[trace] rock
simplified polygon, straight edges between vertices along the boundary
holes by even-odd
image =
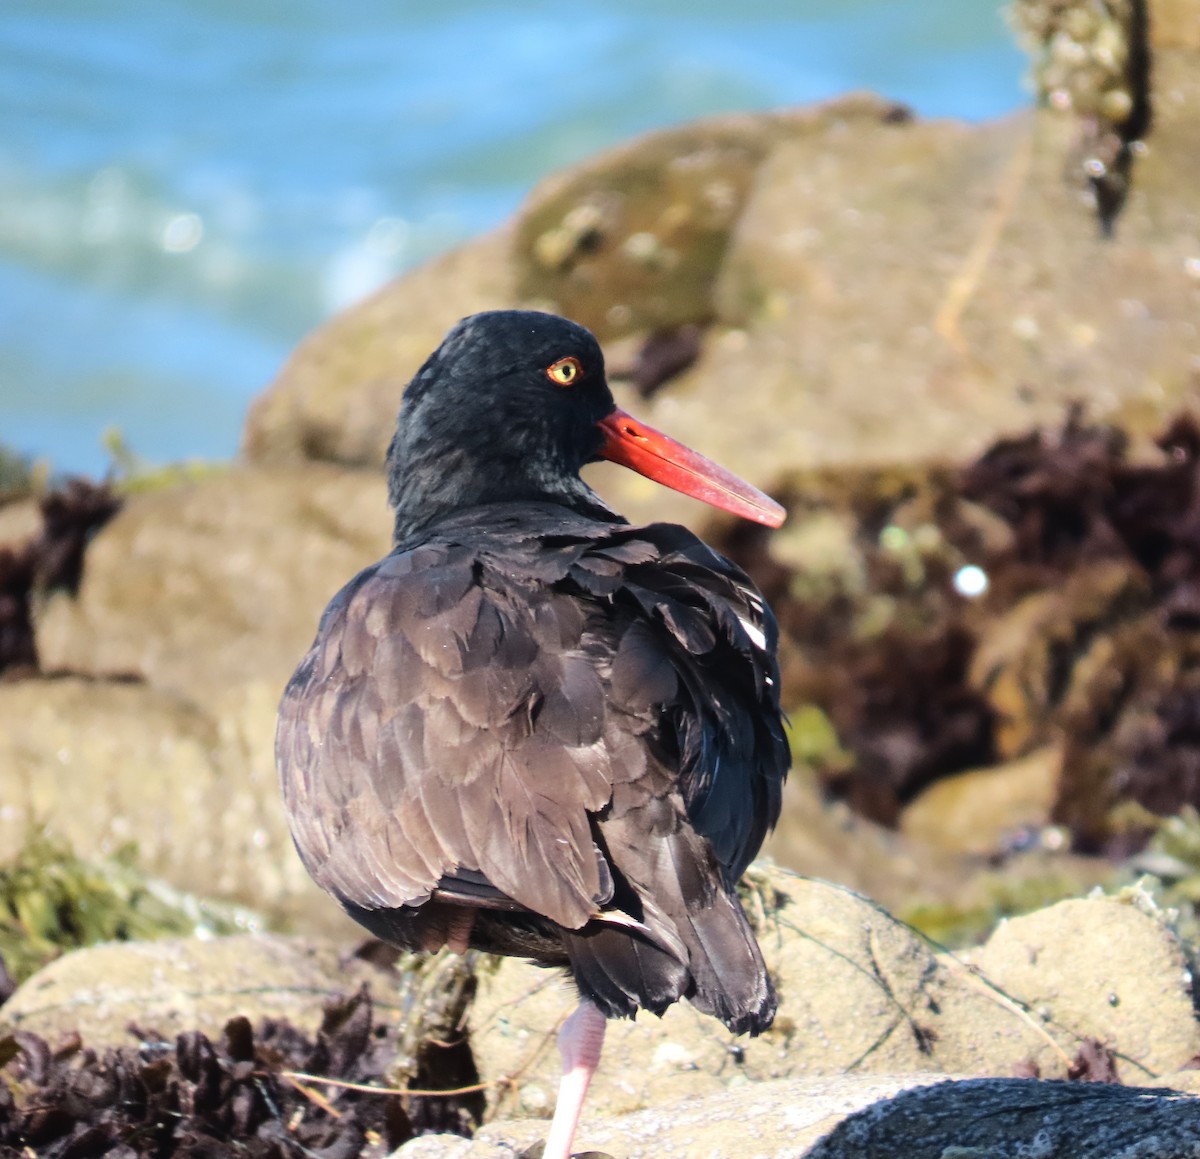
[[[627,1159],[655,1159],[659,1156],[708,1157],[739,1155],[796,1159],[846,1115],[907,1088],[940,1081],[941,1076],[919,1075],[897,1076],[855,1075],[762,1082],[685,1100],[668,1100],[639,1111],[611,1117],[585,1113],[575,1144],[578,1151]],[[485,1124],[467,1148],[434,1153],[428,1159],[498,1159],[545,1137],[546,1125],[506,1121]]]
[[[178,888],[257,906],[279,922],[308,915],[307,928],[344,932],[350,926],[309,879],[293,849],[280,805],[271,749],[276,694],[262,695],[242,687],[241,718],[230,715],[222,722],[184,698],[134,682],[66,678],[0,683],[0,764],[6,788],[0,814],[0,861],[14,857],[32,824],[45,825],[83,858],[106,858],[131,841],[136,844],[138,866]],[[254,751],[247,733],[262,734]]]
[[[18,847],[28,822],[46,822],[84,856],[97,858],[134,839],[143,867],[180,888],[260,905],[275,918],[293,919],[310,907],[316,927],[330,932],[349,928],[300,867],[282,815],[273,755],[275,716],[282,687],[309,646],[327,600],[360,569],[387,552],[391,535],[385,484],[379,475],[314,465],[302,470],[236,470],[200,481],[134,495],[90,543],[78,596],[57,592],[41,608],[35,624],[42,666],[72,677],[0,685],[0,767],[8,785],[0,815],[0,852]]]
[[[939,1076],[916,1074],[899,1076],[851,1075],[766,1082],[610,1118],[585,1114],[575,1145],[586,1155],[612,1155],[626,1159],[742,1155],[774,1159],[999,1159],[1035,1155],[1042,1159],[1191,1159],[1200,1157],[1200,1100],[1169,1090],[1136,1090],[1117,1086],[1008,1079],[941,1080]],[[486,1124],[471,1141],[443,1135],[411,1141],[394,1153],[397,1159],[507,1159],[544,1138],[546,1125],[506,1121]]]
[[[30,820],[45,821],[83,856],[101,857],[125,841],[136,840],[143,866],[179,888],[251,903],[275,919],[293,920],[306,910],[305,928],[334,932],[350,926],[309,880],[294,851],[279,802],[273,750],[276,709],[284,685],[310,644],[326,602],[360,569],[387,553],[391,524],[381,475],[312,464],[302,469],[238,469],[202,480],[134,495],[90,543],[78,596],[55,592],[41,608],[36,621],[37,642],[44,669],[73,674],[71,678],[0,685],[0,765],[11,785],[0,814],[0,851],[17,847]]]
[[[1194,1159],[1200,1156],[1200,1100],[1165,1089],[1146,1091],[1095,1083],[1072,1084],[1015,1079],[979,1079],[914,1088],[854,1113],[803,1155],[807,1159],[935,1159],[1034,1156],[1043,1159]]]
[[[204,940],[188,938],[141,943],[108,943],[70,952],[32,976],[0,1009],[0,1022],[5,1032],[29,1031],[54,1044],[77,1033],[90,1048],[133,1044],[132,1025],[170,1041],[178,1033],[197,1029],[216,1040],[231,1017],[285,1018],[310,1035],[321,1025],[323,1003],[379,976],[361,962],[343,964],[333,943],[260,933]]]
[[[1068,401],[1083,394],[1097,416],[1138,405],[1161,417],[1188,397],[1197,338],[1188,325],[1199,287],[1187,270],[1195,229],[1183,190],[1200,177],[1161,167],[1169,156],[1190,170],[1198,164],[1196,125],[1173,116],[1155,128],[1154,164],[1139,165],[1134,191],[1114,241],[1105,245],[1062,178],[1066,128],[1047,111],[976,127],[942,123],[857,127],[854,133],[780,145],[768,159],[734,236],[717,288],[720,323],[745,330],[712,334],[705,359],[668,389],[687,407],[674,431],[687,442],[701,414],[719,414],[728,382],[754,383],[755,404],[735,435],[745,448],[732,467],[754,466],[757,482],[781,481],[791,468],[820,462],[905,461],[972,455],[1001,433],[1059,420]],[[1189,81],[1189,105],[1199,99]]]
[[[1199,1030],[1186,997],[1180,944],[1161,924],[1115,902],[1073,903],[1115,908],[1120,929],[1131,919],[1138,928],[1141,948],[1126,962],[1124,936],[1111,929],[1082,945],[1084,921],[1058,906],[1039,914],[1048,970],[1092,945],[1110,972],[1103,985],[1084,984],[1073,992],[1078,1005],[1048,1023],[1039,1018],[1037,1000],[1024,1005],[1026,978],[1008,988],[1011,955],[988,949],[968,969],[950,956],[937,956],[921,938],[867,900],[835,886],[764,870],[753,889],[767,901],[763,912],[755,912],[760,941],[781,997],[776,1024],[758,1039],[736,1039],[684,1002],[672,1007],[663,1018],[610,1023],[602,1064],[588,1100],[596,1115],[623,1114],[677,1099],[698,1098],[776,1078],[851,1072],[879,1074],[921,1072],[1010,1075],[1035,1065],[1042,1077],[1064,1077],[1085,1040],[1097,1038],[1123,1059],[1128,1082],[1152,1081],[1154,1075],[1178,1068],[1200,1048]],[[484,975],[471,1017],[472,1039],[481,1076],[496,1083],[491,1115],[548,1116],[559,1076],[555,1031],[577,1000],[561,977],[506,959],[492,975]],[[1108,996],[1115,991],[1129,1012],[1114,1020]],[[1066,988],[1066,979],[1048,972],[1046,986]],[[1122,944],[1120,959],[1100,947]],[[992,960],[1004,968],[993,978]],[[785,899],[774,913],[775,894]]]
[[[1150,39],[1154,50],[1184,49],[1200,52],[1200,0],[1154,0],[1152,7],[1152,18],[1150,22]]]
[[[471,1153],[482,1155],[488,1144],[474,1142],[458,1135],[441,1133],[419,1136],[404,1144],[392,1153],[390,1159],[461,1159],[465,1159]],[[497,1148],[491,1148],[500,1159],[510,1159],[512,1153],[511,1148],[501,1151]]]
[[[960,877],[956,888],[936,880],[920,884],[895,907],[896,916],[915,928],[937,945],[955,948],[979,945],[1003,919],[1028,913],[1068,898],[1083,896],[1094,890],[1116,888],[1124,879],[1121,869],[1102,859],[1069,853],[1065,834],[1057,825],[1020,833],[1013,849],[1000,857],[984,859],[973,855],[956,857]]]
[[[313,637],[324,605],[360,568],[384,555],[390,545],[390,520],[382,476],[324,467],[301,470],[235,470],[206,480],[134,496],[91,543],[78,596],[54,595],[37,619],[37,640],[44,668],[106,676],[133,676],[204,705],[220,701],[229,692],[258,682],[277,696]]]
[[[528,301],[539,302],[586,325],[603,340],[634,332],[652,332],[712,319],[712,290],[732,231],[755,180],[757,168],[779,142],[824,134],[830,128],[908,120],[906,109],[870,94],[855,94],[811,108],[715,117],[652,133],[543,181],[530,194],[517,223],[514,254],[519,296]]]
[[[480,310],[528,305],[557,309],[609,335],[711,316],[711,284],[732,226],[759,163],[774,141],[847,119],[876,120],[896,113],[894,103],[864,94],[808,110],[712,118],[654,133],[545,180],[531,195],[517,222],[408,274],[318,329],[306,340],[249,414],[242,447],[252,461],[290,462],[307,458],[374,466],[383,460],[404,386],[458,318]]]
[[[917,844],[959,853],[986,855],[1002,851],[1010,836],[1024,829],[1037,829],[1047,825],[1057,797],[1062,758],[1061,748],[1050,746],[996,767],[966,771],[934,783],[905,808],[899,825],[902,833]]]
[[[1183,946],[1148,900],[1135,891],[1119,899],[1106,897],[1064,901],[1043,910],[1003,922],[983,947],[968,956],[973,967],[1037,1019],[1056,1040],[1097,1041],[1112,1051],[1119,1080],[1127,1084],[1152,1084],[1159,1075],[1182,1069],[1200,1056],[1200,1027],[1196,1022],[1193,978]],[[1032,1056],[1045,1076],[1059,1071],[1055,1053],[1047,1041]]]
[[[1126,203],[1136,159],[1135,148],[1153,124],[1151,88],[1152,67],[1147,8],[1143,0],[1115,0],[1100,7],[1050,3],[1039,0],[1018,0],[1009,8],[1010,22],[1033,57],[1033,80],[1039,103],[1074,118],[1077,137],[1074,175],[1085,182],[1094,200],[1098,223],[1106,236],[1111,236],[1113,225]]]
[[[866,895],[888,908],[897,908],[927,890],[941,897],[955,893],[963,881],[962,860],[911,841],[901,834],[855,815],[844,803],[824,801],[811,773],[806,768],[793,769],[784,788],[783,806],[778,827],[768,836],[763,852],[776,863],[804,876],[835,876],[839,884]]]
[[[21,548],[36,537],[42,530],[43,522],[38,499],[23,497],[10,501],[0,500],[0,550]]]

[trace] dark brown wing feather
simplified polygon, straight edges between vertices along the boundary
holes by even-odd
[[[295,842],[312,876],[364,924],[404,944],[420,944],[414,929],[419,907],[466,906],[479,911],[473,943],[570,964],[580,987],[610,1015],[662,1009],[684,994],[740,1031],[768,1025],[775,997],[732,887],[776,818],[787,755],[779,716],[774,622],[745,576],[683,529],[666,524],[634,529],[522,506],[464,513],[419,545],[401,548],[354,579],[327,608],[314,644],[283,695],[277,739],[278,761]],[[626,914],[623,925],[595,919],[605,909]]]
[[[607,804],[614,783],[639,773],[604,748],[604,687],[581,647],[582,618],[571,608],[563,619],[575,622],[574,639],[564,639],[561,621],[550,633],[542,605],[568,599],[549,589],[526,591],[516,599],[461,548],[440,545],[394,555],[358,577],[330,604],[314,646],[289,686],[281,708],[278,749],[286,802],[300,852],[316,881],[340,899],[379,909],[420,904],[457,869],[481,873],[501,892],[561,925],[581,927],[602,903],[601,877],[587,817]]]

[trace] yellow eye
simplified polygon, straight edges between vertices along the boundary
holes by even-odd
[[[564,387],[573,385],[583,374],[583,369],[578,359],[573,356],[568,356],[557,361],[546,369],[547,376],[556,384]]]

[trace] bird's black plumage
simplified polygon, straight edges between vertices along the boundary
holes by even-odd
[[[626,524],[579,480],[578,469],[600,449],[595,424],[614,409],[592,335],[564,320],[534,313],[498,312],[465,319],[420,371],[407,392],[388,463],[398,542],[388,557],[359,574],[334,598],[282,701],[276,755],[295,841],[309,872],[361,923],[384,939],[413,949],[443,945],[469,914],[469,945],[568,967],[584,996],[610,1017],[662,1010],[683,996],[738,1031],[759,1032],[774,1016],[775,995],[734,886],[777,817],[788,756],[780,719],[775,621],[748,577],[681,526]],[[577,359],[582,377],[568,390],[547,379],[546,367],[567,356]]]

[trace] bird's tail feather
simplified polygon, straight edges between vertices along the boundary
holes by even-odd
[[[633,1017],[640,1007],[659,1015],[689,989],[689,972],[680,955],[651,940],[640,932],[602,922],[593,922],[580,931],[564,931],[563,936],[573,975],[583,997],[593,1002],[608,1017]]]
[[[772,1023],[777,1003],[775,991],[753,933],[735,893],[725,885],[722,871],[706,841],[684,826],[647,839],[648,819],[627,816],[631,835],[608,831],[622,826],[618,819],[602,823],[609,850],[620,850],[614,876],[618,884],[614,902],[633,914],[646,933],[598,921],[578,932],[566,931],[563,936],[580,991],[610,1016],[631,1016],[640,1007],[659,1013],[680,997],[687,997],[700,1010],[716,1017],[736,1033],[758,1034]]]

